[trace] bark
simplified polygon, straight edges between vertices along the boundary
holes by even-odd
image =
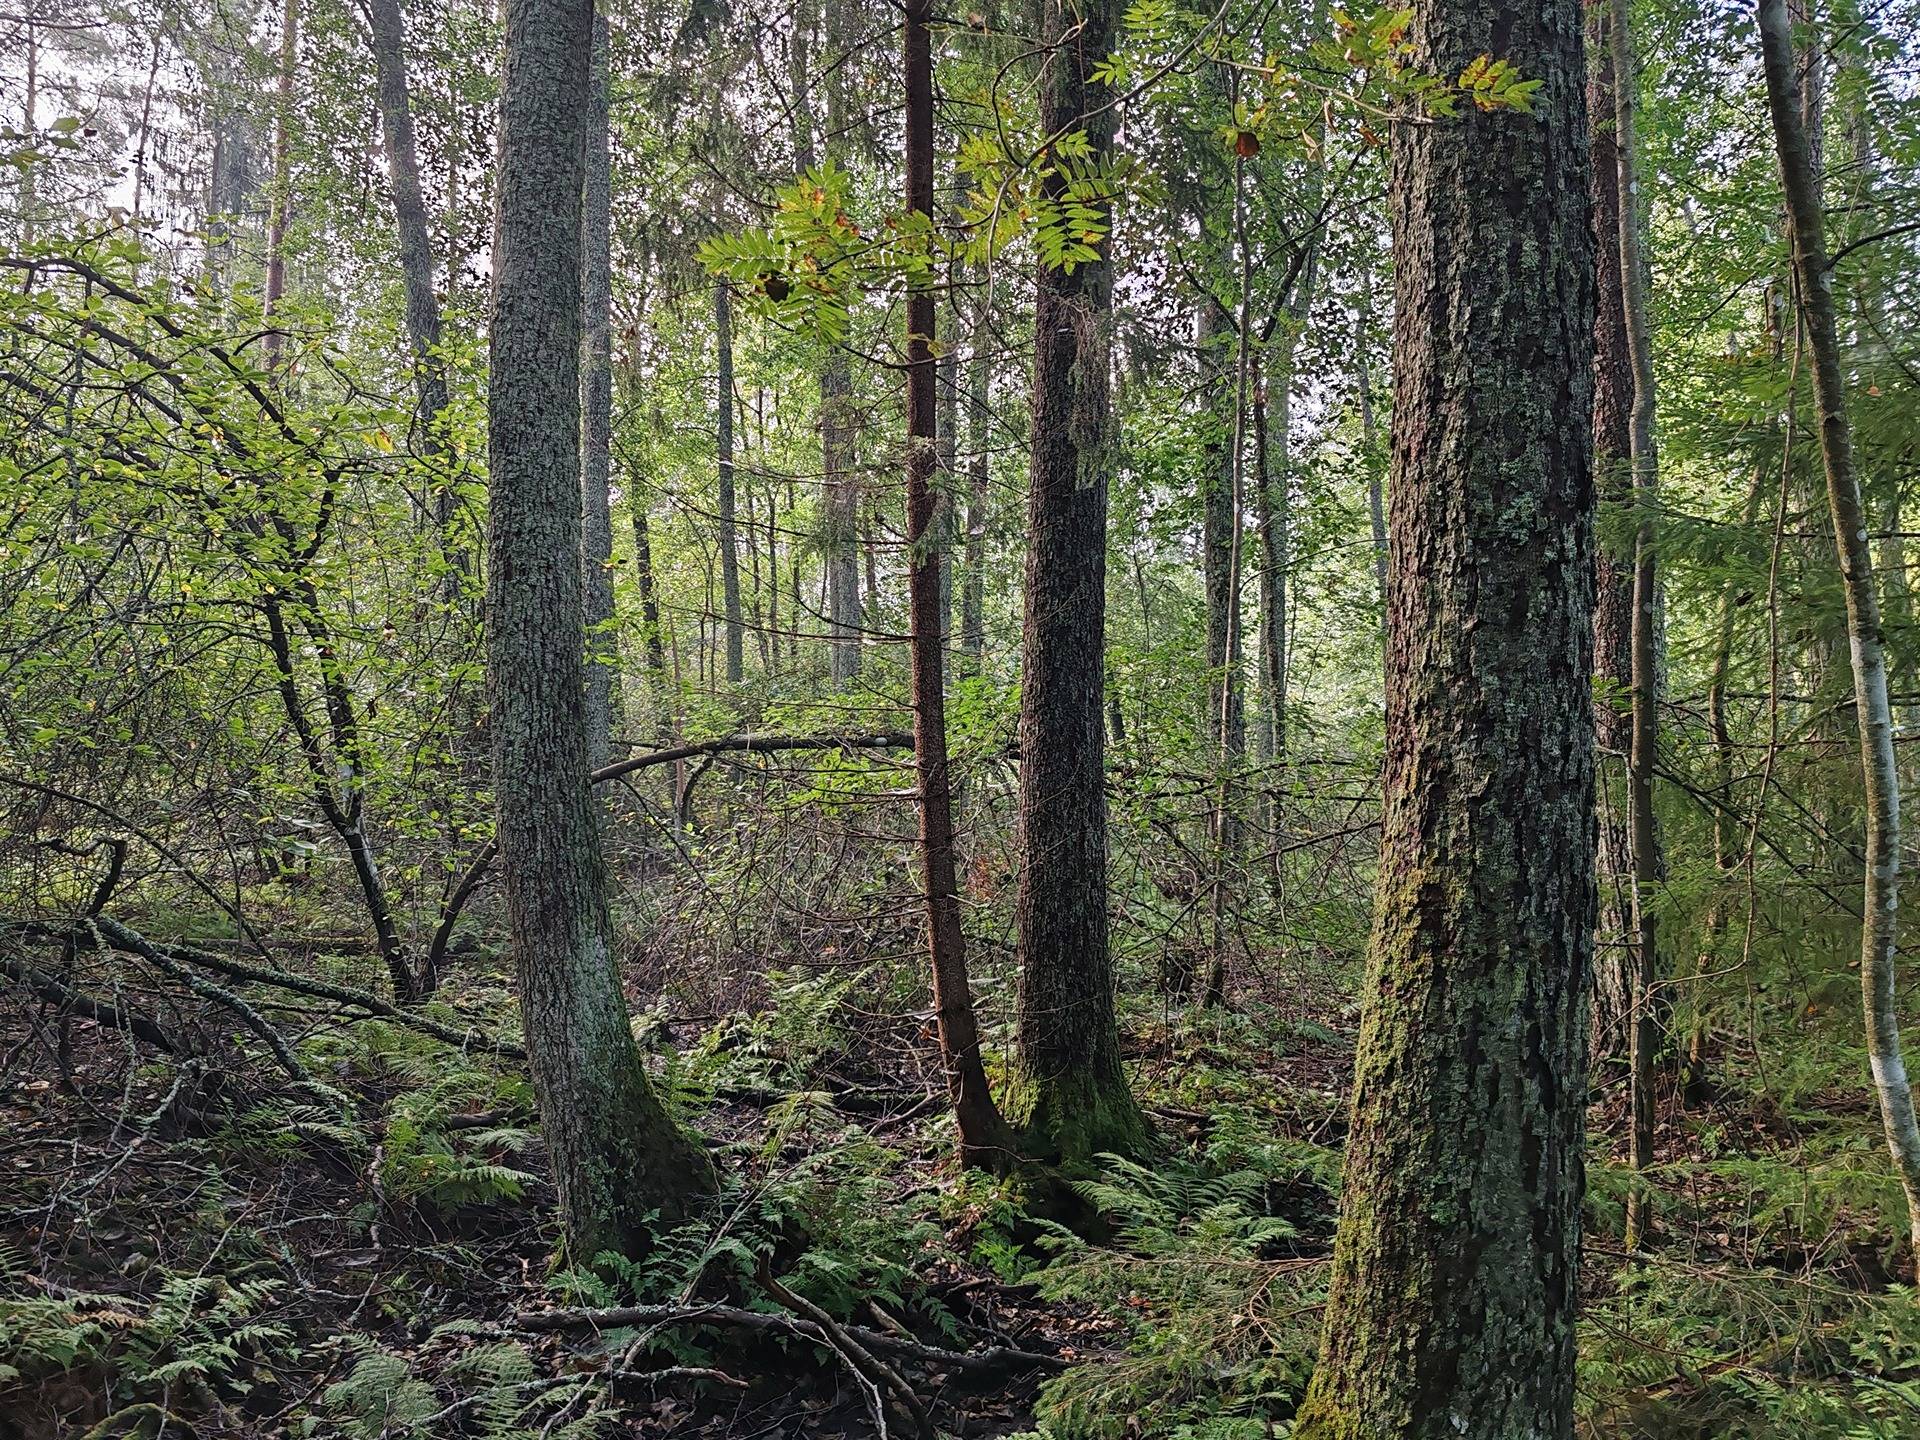
[[[1528,116],[1497,111],[1395,126],[1390,192],[1396,282],[1387,735],[1382,852],[1338,1229],[1320,1362],[1294,1431],[1297,1440],[1567,1440],[1572,1435],[1590,964],[1593,934],[1592,502],[1590,388],[1592,265],[1581,32],[1578,0],[1511,8],[1485,0],[1441,0],[1414,13],[1411,63],[1427,73],[1456,74],[1479,54],[1499,53],[1541,84]]]
[[[1021,963],[1015,1092],[1029,1150],[1071,1165],[1087,1165],[1098,1152],[1139,1152],[1148,1133],[1121,1063],[1108,926],[1106,805],[1103,787],[1103,671],[1107,490],[1115,453],[1109,387],[1113,276],[1105,246],[1101,257],[1068,270],[1038,267],[1020,723],[1020,822],[1022,863],[1016,906],[1017,948]],[[1111,151],[1114,121],[1092,72],[1113,44],[1115,19],[1111,0],[1069,6],[1068,0],[1044,0],[1043,43],[1054,48],[1042,74],[1040,120],[1044,133],[1084,129],[1096,164]]]
[[[299,0],[283,0],[279,64],[272,153],[273,172],[269,214],[263,312],[266,328],[262,341],[262,359],[269,374],[277,374],[282,364],[284,335],[275,323],[284,297],[286,278],[286,240],[291,208],[290,135],[298,42]]]
[[[953,631],[955,544],[958,533],[958,434],[959,410],[958,316],[952,289],[939,309],[945,333],[937,367],[937,444],[936,531],[939,548],[941,588],[941,632],[944,644],[950,644]]]
[[[583,604],[586,629],[586,708],[589,766],[596,769],[609,759],[612,735],[618,727],[618,646],[614,623],[613,543],[610,492],[612,400],[611,311],[611,172],[609,24],[604,11],[598,11],[594,21],[591,108],[588,113],[582,231],[581,486]]]
[[[1232,449],[1238,426],[1231,397],[1233,374],[1225,357],[1232,328],[1227,312],[1211,297],[1202,297],[1199,324],[1201,366],[1219,435],[1207,446],[1207,468],[1203,478],[1203,572],[1206,600],[1206,661],[1209,674],[1205,734],[1235,756],[1244,752],[1244,694],[1240,676],[1229,667],[1229,656],[1241,654],[1239,606],[1235,603],[1233,566],[1238,522],[1233,493],[1234,459]]]
[[[1920,1263],[1920,1132],[1901,1049],[1897,1015],[1896,964],[1900,813],[1884,643],[1865,508],[1854,466],[1818,178],[1784,0],[1758,0],[1757,11],[1768,97],[1791,231],[1800,316],[1809,344],[1827,495],[1844,590],[1866,804],[1861,977],[1868,1054],[1890,1153],[1907,1198],[1916,1263]]]
[[[1635,128],[1635,71],[1627,0],[1610,0],[1609,42],[1615,76],[1614,105],[1618,203],[1617,247],[1626,336],[1634,386],[1628,438],[1636,528],[1631,641],[1631,742],[1628,783],[1632,877],[1632,1002],[1630,1044],[1631,1165],[1640,1177],[1651,1167],[1654,1125],[1653,1060],[1659,1041],[1655,994],[1658,953],[1654,903],[1660,868],[1653,802],[1657,739],[1656,559],[1652,524],[1658,484],[1655,381],[1647,293],[1648,275],[1638,194]],[[1642,1247],[1649,1230],[1649,1198],[1642,1180],[1628,1194],[1625,1243],[1629,1250]]]
[[[1618,543],[1603,531],[1597,538],[1595,616],[1595,717],[1601,797],[1597,854],[1601,898],[1594,971],[1593,1057],[1596,1064],[1628,1062],[1633,1009],[1632,862],[1626,779],[1632,734],[1631,718],[1634,561],[1631,546]],[[1611,6],[1602,3],[1588,10],[1588,103],[1592,121],[1590,188],[1595,246],[1596,302],[1593,342],[1593,462],[1598,503],[1611,512],[1624,510],[1631,498],[1630,432],[1634,393],[1620,258],[1620,193],[1614,106],[1615,84],[1611,42]]]
[[[858,546],[861,488],[852,468],[853,437],[851,368],[848,350],[835,345],[828,350],[821,366],[819,422],[822,446],[821,517],[818,539],[823,559],[830,672],[836,685],[848,685],[861,672],[863,623]],[[793,46],[794,120],[797,167],[803,172],[815,166],[809,49],[812,27],[822,19],[811,2],[795,18]],[[829,156],[835,149],[832,138],[844,133],[844,65],[835,65],[827,78]]]
[[[1356,381],[1363,450],[1367,458],[1367,490],[1376,582],[1382,608],[1382,624],[1384,628],[1388,578],[1389,539],[1387,533],[1381,468],[1376,460],[1378,446],[1368,354],[1370,344],[1371,322],[1369,306],[1362,306],[1356,350]]]
[[[439,421],[448,403],[448,386],[442,354],[442,314],[434,288],[430,222],[422,190],[416,138],[408,93],[405,23],[399,0],[367,0],[377,77],[377,95],[390,187],[393,194],[405,312],[416,397],[416,424],[425,455],[439,458],[445,449]],[[443,482],[433,516],[443,528],[454,516],[452,488]]]
[[[991,385],[989,289],[983,285],[975,306],[969,352],[967,398],[969,460],[965,530],[965,570],[961,603],[962,646],[972,670],[978,672],[984,664],[985,547],[990,495],[989,430]]]
[[[528,1055],[570,1254],[585,1263],[602,1250],[642,1247],[651,1211],[670,1221],[685,1214],[714,1184],[710,1161],[676,1127],[654,1092],[632,1037],[614,953],[607,880],[587,765],[579,511],[581,228],[587,118],[591,110],[592,0],[508,0],[489,410],[490,478],[487,641],[497,827]]]
[[[908,290],[906,519],[909,562],[910,653],[919,808],[919,846],[936,1017],[963,1163],[1004,1170],[1013,1156],[1013,1137],[992,1096],[985,1073],[968,971],[958,894],[944,710],[944,669],[938,502],[936,491],[936,362],[931,345],[936,321],[934,292],[923,279]],[[931,218],[933,203],[933,67],[930,38],[931,0],[905,0],[903,34],[906,117],[906,209]]]
[[[737,685],[744,679],[744,631],[737,533],[734,446],[734,370],[731,293],[724,281],[716,281],[714,288],[714,312],[717,354],[716,400],[716,431],[718,470],[716,520],[721,579],[724,626],[725,677],[728,683]]]

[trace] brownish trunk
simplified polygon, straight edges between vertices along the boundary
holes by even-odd
[[[943,614],[936,475],[936,364],[932,344],[935,321],[935,293],[924,280],[911,287],[907,303],[907,423],[906,512],[909,561],[910,646],[916,766],[920,795],[920,854],[934,998],[941,1045],[964,1163],[1004,1170],[1013,1156],[1012,1134],[995,1103],[986,1078],[970,985],[958,894],[944,712]],[[906,0],[903,43],[906,103],[906,195],[908,211],[931,217],[933,197],[933,74],[929,27],[932,0]]]

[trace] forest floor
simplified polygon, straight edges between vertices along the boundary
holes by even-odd
[[[1249,977],[1233,1013],[1201,1019],[1129,1015],[1136,1082],[1165,1147],[1152,1166],[1116,1165],[1081,1186],[1082,1234],[1028,1213],[1014,1190],[955,1170],[928,1017],[858,967],[771,978],[759,1010],[686,1019],[647,1009],[640,1033],[675,1039],[660,1082],[736,1176],[711,1219],[672,1233],[645,1265],[554,1275],[551,1203],[526,1085],[512,1065],[387,1022],[275,1007],[318,1087],[302,1091],[268,1069],[157,1065],[119,1030],[52,1012],[16,987],[0,993],[0,1440],[88,1436],[724,1436],[754,1440],[914,1433],[909,1404],[860,1374],[858,1350],[871,1349],[945,1434],[1253,1436],[1287,1413],[1308,1372],[1332,1224],[1355,1016],[1335,970]],[[1670,1106],[1660,1136],[1667,1176],[1657,1257],[1626,1256],[1616,1236],[1622,1173],[1597,1153],[1589,1229],[1584,1433],[1652,1437],[1829,1433],[1793,1409],[1814,1395],[1859,1423],[1834,1435],[1920,1435],[1920,1320],[1888,1269],[1893,1245],[1873,1209],[1869,1153],[1836,1137],[1871,1133],[1863,1087],[1780,1103],[1730,1090],[1692,1116]],[[128,972],[125,1004],[165,1005],[168,1024],[231,1057],[231,1022]],[[448,1024],[508,1013],[502,980],[474,970],[434,1004]],[[553,1309],[638,1303],[655,1307],[642,1324],[543,1328]],[[760,1281],[771,1274],[834,1320],[836,1335],[801,1334]],[[715,1305],[783,1317],[755,1328]],[[1615,1125],[1611,1096],[1594,1109],[1596,1134]]]

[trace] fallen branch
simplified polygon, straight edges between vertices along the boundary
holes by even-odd
[[[602,1309],[572,1308],[517,1312],[513,1320],[514,1328],[537,1333],[580,1329],[599,1331],[636,1326],[676,1324],[705,1324],[753,1331],[797,1333],[820,1344],[831,1346],[820,1326],[804,1318],[763,1313],[723,1304],[693,1304],[615,1307]],[[971,1352],[947,1350],[856,1325],[841,1325],[841,1329],[869,1350],[877,1349],[900,1355],[930,1367],[944,1367],[976,1374],[996,1371],[1028,1369],[1063,1370],[1068,1362],[1056,1356],[998,1346]]]
[[[74,1015],[126,1033],[174,1056],[183,1057],[191,1053],[189,1048],[148,1017],[87,996],[21,960],[0,956],[0,973],[24,985],[42,999]]]
[[[86,924],[59,926],[30,921],[0,922],[16,933],[35,935],[55,942],[74,942],[93,948],[96,934],[114,948],[141,955],[143,945],[175,961],[250,983],[262,984],[364,1010],[373,1017],[389,1019],[463,1049],[486,1049],[511,1059],[524,1059],[524,1049],[517,1043],[485,1037],[471,1031],[460,1031],[360,988],[293,974],[276,968],[255,965],[192,946],[154,941],[123,923],[103,915]]]
[[[759,1270],[759,1284],[778,1302],[814,1323],[830,1346],[871,1392],[875,1420],[884,1435],[885,1429],[883,1389],[897,1396],[913,1420],[918,1434],[925,1440],[932,1440],[934,1432],[930,1417],[912,1389],[896,1371],[877,1358],[824,1310],[776,1281],[763,1258]]]

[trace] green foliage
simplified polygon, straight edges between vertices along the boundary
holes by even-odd
[[[151,1301],[107,1294],[36,1292],[20,1252],[0,1244],[0,1382],[40,1382],[75,1371],[97,1372],[116,1400],[131,1401],[216,1391],[229,1396],[244,1396],[263,1372],[289,1351],[294,1337],[286,1325],[268,1317],[282,1304],[283,1283],[274,1277],[159,1272]]]
[[[1920,1406],[1920,1314],[1911,1288],[1900,1285],[1866,1298],[1813,1278],[1721,1265],[1691,1265],[1676,1256],[1620,1273],[1615,1290],[1590,1304],[1581,1326],[1581,1410],[1593,1433],[1610,1433],[1629,1418],[1639,1432],[1736,1434],[1756,1440],[1889,1440],[1912,1434]]]
[[[525,1347],[516,1342],[482,1338],[470,1326],[458,1323],[437,1327],[422,1350],[406,1356],[383,1348],[367,1336],[344,1336],[341,1345],[358,1358],[345,1378],[327,1387],[322,1397],[324,1416],[308,1419],[307,1434],[339,1434],[345,1440],[430,1440],[453,1431],[490,1440],[587,1440],[604,1433],[611,1417],[604,1412],[605,1382],[596,1376],[541,1377]],[[431,1380],[422,1375],[429,1361],[439,1362]]]
[[[1044,1293],[1058,1299],[1084,1301],[1123,1319],[1130,1333],[1126,1354],[1090,1361],[1046,1383],[1037,1412],[1047,1435],[1066,1440],[1134,1435],[1226,1437],[1255,1434],[1292,1412],[1310,1374],[1318,1317],[1319,1261],[1280,1258],[1297,1231],[1286,1218],[1261,1213],[1266,1176],[1252,1170],[1219,1171],[1179,1161],[1147,1166],[1107,1156],[1102,1176],[1074,1186],[1113,1228],[1112,1245],[1095,1246],[1063,1230],[1046,1242],[1056,1255],[1038,1277]]]

